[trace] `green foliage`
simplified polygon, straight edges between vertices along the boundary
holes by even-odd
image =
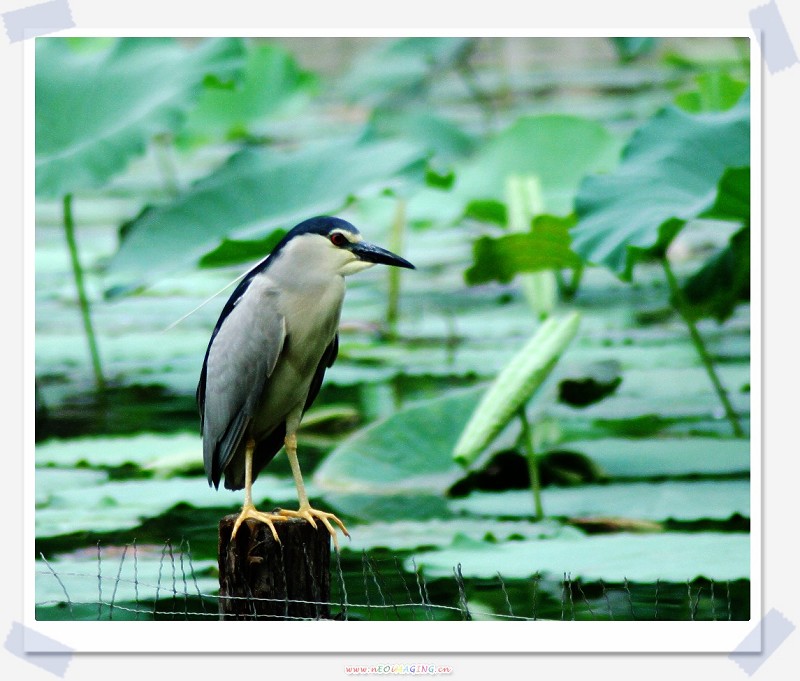
[[[570,268],[579,266],[582,261],[570,248],[569,228],[576,223],[573,215],[563,218],[550,215],[539,215],[532,221],[530,232],[510,234],[494,238],[487,236],[481,237],[473,243],[473,265],[465,271],[466,282],[471,285],[495,281],[502,283],[508,283],[517,275],[524,272],[534,272],[559,268]]]
[[[749,165],[750,141],[749,96],[744,95],[733,109],[724,112],[692,115],[674,107],[665,108],[638,129],[624,150],[621,164],[611,174],[590,176],[582,184],[576,200],[579,221],[572,231],[574,250],[589,262],[605,265],[624,280],[630,280],[637,261],[650,252],[663,252],[687,221],[705,214],[716,204],[717,188],[727,169]]]
[[[536,176],[541,185],[543,211],[559,215],[569,214],[573,209],[573,199],[580,183],[587,172],[608,171],[617,161],[619,149],[617,140],[604,126],[585,118],[563,115],[520,116],[505,130],[485,143],[472,159],[460,170],[453,192],[467,204],[474,201],[492,201],[505,204],[507,196],[506,179],[510,176]]]
[[[421,152],[417,147],[398,141],[359,144],[348,140],[312,146],[297,152],[279,153],[269,149],[247,148],[235,154],[220,168],[198,182],[171,203],[146,209],[126,228],[126,236],[109,266],[108,277],[111,287],[126,288],[148,282],[166,272],[197,261],[225,237],[243,237],[262,234],[276,228],[294,224],[310,216],[339,210],[351,196],[381,189],[392,183],[393,178],[421,160]]]
[[[508,424],[517,413],[532,397],[548,376],[576,334],[580,321],[580,314],[573,312],[561,318],[551,317],[546,320],[523,348],[511,359],[486,392],[469,420],[453,450],[453,459],[465,467],[470,465]]]
[[[204,268],[223,267],[245,263],[251,263],[262,259],[273,250],[286,233],[285,229],[275,229],[262,239],[246,240],[237,240],[224,238],[218,247],[201,258],[198,264]]]
[[[245,66],[241,82],[221,88],[218,82],[206,82],[196,105],[191,110],[177,140],[181,146],[195,145],[220,139],[233,139],[250,136],[259,133],[259,123],[269,116],[284,115],[298,109],[317,88],[318,80],[315,75],[300,68],[292,56],[279,46],[269,43],[249,41],[247,45]]]
[[[426,84],[433,74],[451,68],[458,63],[471,48],[473,39],[461,37],[410,37],[387,41],[379,41],[375,48],[362,55],[341,84],[345,96],[368,104],[377,105],[390,99],[401,100],[417,96],[423,92]]]
[[[581,267],[581,260],[571,249],[568,229],[575,223],[572,217],[559,217],[555,214],[569,214],[573,208],[573,200],[580,181],[586,173],[609,169],[615,163],[618,152],[617,142],[603,127],[585,119],[575,117],[547,115],[521,118],[485,145],[458,175],[453,192],[466,207],[467,215],[479,220],[507,224],[518,233],[498,237],[482,236],[474,243],[473,264],[465,273],[467,284],[477,284],[495,280],[505,284],[521,273],[537,273],[535,277],[524,277],[522,283],[526,295],[538,312],[546,313],[552,306],[555,284],[547,270]]]
[[[720,323],[730,318],[738,304],[750,300],[750,226],[741,229],[732,236],[727,246],[704,264],[701,269],[688,278],[682,288],[685,310],[694,319],[713,317]]]
[[[194,393],[204,350],[224,294],[164,334],[164,329],[235,276],[211,269],[261,260],[290,225],[315,213],[339,211],[377,242],[390,247],[389,227],[400,203],[407,205],[406,254],[419,268],[404,278],[395,338],[380,332],[387,280],[379,268],[348,281],[339,359],[325,377],[318,417],[331,418],[325,406],[347,404],[342,417],[300,438],[303,470],[314,505],[340,513],[354,534],[341,553],[346,586],[363,583],[363,566],[401,551],[429,576],[450,578],[460,562],[468,593],[501,575],[505,586],[484,590],[490,609],[530,613],[530,575],[575,578],[643,581],[667,611],[666,579],[685,594],[686,580],[702,574],[718,580],[748,576],[750,442],[720,437],[725,427],[711,399],[714,393],[686,335],[663,313],[667,294],[660,267],[639,258],[663,250],[690,219],[680,243],[683,307],[694,319],[710,315],[733,324],[705,327],[709,348],[747,429],[749,414],[750,342],[747,312],[735,304],[749,295],[749,178],[746,100],[734,68],[693,62],[680,73],[651,58],[646,70],[624,67],[568,73],[587,88],[548,91],[548,74],[499,70],[471,56],[475,39],[381,40],[349,76],[347,94],[331,76],[308,74],[283,47],[259,41],[162,41],[131,47],[131,63],[109,57],[121,48],[117,40],[77,39],[41,49],[67,56],[52,72],[80,66],[85,82],[120,89],[119,104],[132,112],[131,98],[153,103],[164,87],[173,93],[131,124],[112,109],[105,128],[123,119],[129,132],[101,154],[72,157],[73,168],[41,167],[50,189],[37,200],[37,438],[36,458],[37,550],[72,553],[53,562],[74,600],[97,601],[97,543],[139,540],[139,594],[127,588],[129,553],[115,602],[156,595],[146,584],[182,585],[152,542],[191,536],[197,570],[215,566],[214,522],[241,503],[241,494],[210,490],[203,477]],[[535,506],[523,477],[524,443],[512,405],[531,396],[525,368],[509,360],[530,335],[531,315],[518,286],[464,287],[468,283],[507,282],[543,269],[577,267],[595,246],[598,263],[621,247],[621,270],[636,268],[637,283],[628,287],[603,268],[586,268],[576,307],[580,310],[581,342],[550,351],[560,363],[553,369],[542,346],[532,353],[534,384],[549,370],[565,401],[535,399],[527,408],[548,514],[562,520],[532,523]],[[44,198],[69,188],[101,188],[126,165],[128,172],[109,190],[76,197],[75,214],[93,235],[82,242],[89,299],[107,286],[153,285],[99,307],[96,319],[111,387],[105,401],[88,394],[80,320],[71,318],[72,283],[67,276],[57,206]],[[468,474],[452,457],[487,388],[455,389],[494,378],[500,398],[482,425],[488,439]],[[120,252],[115,227],[164,193],[156,153],[129,165],[157,134],[161,152],[170,141],[176,177],[201,177],[181,194],[149,207],[123,228]],[[294,507],[297,496],[283,456],[255,482],[256,503]],[[644,123],[618,164],[622,141],[616,134],[678,90],[677,107]],[[578,251],[571,242],[596,210],[619,210]],[[586,173],[599,174],[587,184],[619,181],[619,197],[587,204]],[[64,599],[56,579],[39,574],[36,601]],[[74,602],[74,612],[50,607],[47,617],[97,617]],[[653,39],[624,39],[630,57],[648,52]],[[520,203],[507,185],[514,176],[532,192]],[[120,549],[111,563],[103,555],[102,576],[115,579]],[[216,576],[203,573],[198,583],[204,594],[216,591]],[[191,435],[140,435],[141,430],[190,430]],[[684,523],[687,531],[632,535]],[[79,116],[56,124],[81,134]],[[615,536],[587,536],[578,526],[605,533],[628,530]],[[614,602],[607,607],[619,619],[632,615]],[[123,433],[126,437],[74,438],[89,433]],[[126,69],[144,83],[125,89]],[[505,491],[452,498],[476,488]],[[87,111],[96,100],[77,84]],[[113,65],[115,70],[85,71],[91,63]],[[583,117],[528,112],[572,110]],[[650,223],[643,245],[636,224]],[[91,147],[103,132],[94,130],[86,137]],[[727,531],[698,535],[699,526]]]
[[[750,219],[750,191],[751,177],[750,166],[742,167],[735,167],[726,169],[719,182],[715,199],[713,205],[703,213],[702,217],[740,222],[749,227]]]
[[[715,201],[712,207],[704,213],[703,217],[741,222],[744,226],[732,235],[727,246],[708,259],[705,264],[684,283],[682,290],[686,312],[694,319],[712,317],[721,323],[731,316],[737,304],[750,299],[750,167],[727,169],[720,180]]]
[[[658,39],[653,37],[643,37],[630,36],[626,37],[614,37],[610,39],[614,47],[621,62],[626,63],[631,62],[652,52],[658,43]]]
[[[376,109],[371,116],[364,133],[364,141],[370,141],[384,139],[399,138],[414,142],[426,150],[433,158],[433,163],[443,168],[457,160],[468,157],[474,150],[478,141],[451,121],[425,111],[417,111],[406,112],[394,109]]]
[[[681,108],[691,113],[712,112],[724,111],[733,107],[740,99],[747,89],[747,83],[732,77],[723,70],[716,69],[699,73],[696,77],[697,89],[678,94],[675,99],[675,103]]]
[[[39,196],[53,197],[102,186],[135,156],[142,154],[154,134],[177,131],[184,121],[189,109],[200,95],[204,80],[211,74],[218,82],[238,79],[243,63],[243,46],[238,39],[207,40],[190,49],[171,39],[149,38],[122,38],[105,48],[96,50],[74,50],[64,38],[39,38],[36,43],[36,191]]]

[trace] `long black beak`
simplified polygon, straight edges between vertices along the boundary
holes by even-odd
[[[360,241],[352,245],[350,249],[358,258],[364,261],[378,264],[382,264],[411,269],[416,269],[413,264],[401,257],[385,249],[364,241]]]

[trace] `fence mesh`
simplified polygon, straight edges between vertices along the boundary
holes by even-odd
[[[454,566],[450,577],[429,577],[411,561],[413,569],[409,571],[395,555],[377,558],[370,553],[332,553],[330,602],[290,601],[326,607],[333,619],[378,621],[395,620],[728,620],[749,618],[749,580],[719,582],[705,579],[676,583],[657,580],[653,583],[583,581],[566,572],[558,578],[534,573],[527,579],[505,578],[500,569],[493,578],[464,577],[460,563]],[[98,547],[71,560],[49,560],[42,554],[36,568],[36,619],[85,620],[210,620],[219,619],[222,599],[276,601],[271,599],[219,595],[217,561],[195,560],[187,541],[176,544],[168,541],[161,548],[151,546]]]

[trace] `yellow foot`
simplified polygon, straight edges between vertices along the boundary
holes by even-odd
[[[276,512],[285,517],[298,517],[306,520],[316,529],[316,524],[315,519],[319,519],[329,532],[333,539],[334,545],[338,551],[338,541],[335,528],[331,524],[331,520],[339,526],[345,536],[350,537],[349,533],[340,519],[334,514],[314,509],[309,506],[302,506],[296,511],[281,509]]]
[[[231,540],[234,539],[240,526],[244,520],[251,519],[264,523],[269,527],[276,542],[280,543],[279,537],[273,524],[274,521],[285,521],[284,517],[279,515],[266,513],[258,511],[253,505],[245,505],[235,522],[231,535]]]

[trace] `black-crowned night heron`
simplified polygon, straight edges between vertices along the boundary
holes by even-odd
[[[345,526],[335,515],[311,507],[306,493],[297,456],[297,431],[302,417],[319,392],[325,371],[336,360],[338,349],[338,328],[345,290],[344,277],[366,269],[378,263],[414,269],[412,264],[395,254],[364,241],[354,225],[334,217],[314,217],[295,226],[264,259],[243,278],[223,308],[208,345],[197,390],[206,472],[209,484],[217,488],[224,473],[224,487],[233,490],[245,489],[244,505],[233,527],[232,537],[245,519],[253,519],[267,524],[278,542],[274,523],[293,517],[303,518],[316,528],[315,518],[321,521],[338,544],[332,521],[349,537]],[[252,482],[284,445],[300,499],[298,511],[278,509],[270,514],[256,510],[252,500]]]

